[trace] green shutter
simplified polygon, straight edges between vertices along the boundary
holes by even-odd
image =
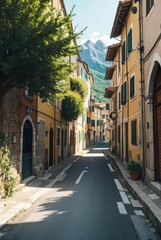
[[[126,63],[125,62],[126,52],[126,42],[124,41],[122,48],[122,64]]]
[[[134,75],[130,80],[130,98],[132,98],[135,94],[135,84],[134,79],[135,81]]]
[[[121,104],[124,105],[126,104],[126,81],[121,87]]]
[[[128,34],[128,51],[129,53],[132,52],[132,30],[131,28]]]

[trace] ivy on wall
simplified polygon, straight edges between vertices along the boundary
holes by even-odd
[[[0,197],[4,198],[9,197],[13,194],[16,183],[16,180],[13,175],[10,160],[10,152],[8,148],[5,144],[5,139],[3,134],[0,134]]]
[[[65,96],[62,102],[62,116],[65,120],[71,122],[69,121],[76,120],[80,114],[82,114],[83,110],[83,101],[80,95],[76,92],[68,91]]]
[[[81,115],[83,112],[83,102],[88,93],[88,89],[87,85],[84,80],[84,79],[76,77],[70,77],[70,89],[65,95],[62,101],[62,116],[66,121],[70,121],[69,122],[77,119],[79,115]]]
[[[88,93],[88,89],[87,85],[84,80],[84,79],[76,77],[72,77],[70,78],[71,86],[71,91],[75,91],[79,93],[82,99],[84,99]]]

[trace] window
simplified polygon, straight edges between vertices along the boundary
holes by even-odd
[[[92,112],[94,112],[94,106],[92,106]]]
[[[109,103],[106,103],[106,110],[109,110]]]
[[[94,127],[95,127],[95,120],[91,120],[91,126]]]
[[[60,128],[57,128],[57,144],[59,147],[60,143]]]
[[[126,59],[126,42],[124,41],[122,48],[122,64],[124,64]]]
[[[130,54],[132,51],[132,30],[131,28],[128,34],[128,53]]]
[[[91,123],[91,118],[89,117],[87,117],[87,124]]]
[[[130,80],[130,98],[133,98],[135,95],[135,77],[133,76]]]
[[[133,145],[137,145],[137,122],[138,121],[134,120],[132,121],[131,122],[131,144]]]
[[[153,6],[154,4],[154,0],[146,0],[146,14],[147,16]]]
[[[120,126],[118,126],[118,143],[120,143]]]
[[[120,111],[121,107],[121,93],[119,91],[119,104],[118,102],[119,105],[118,107]]]
[[[127,100],[127,95],[126,90],[127,92],[126,81],[121,87],[121,104],[124,105],[126,104]]]

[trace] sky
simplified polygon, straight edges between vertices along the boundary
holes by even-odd
[[[117,41],[113,39],[110,39],[110,35],[112,28],[119,0],[64,0],[64,1],[66,8],[68,14],[74,5],[75,5],[74,12],[75,15],[73,19],[73,27],[77,27],[76,33],[82,30],[87,27],[80,39],[78,41],[79,44],[81,44],[85,42],[85,41],[89,39],[94,42],[95,42],[99,39],[101,39],[106,45],[110,45]]]

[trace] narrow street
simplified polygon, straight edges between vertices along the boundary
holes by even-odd
[[[141,205],[135,200],[132,197],[125,187],[115,166],[110,161],[110,159],[105,159],[103,152],[108,147],[106,142],[92,149],[77,162],[57,184],[30,209],[26,212],[19,215],[4,228],[4,237],[1,239],[10,240],[45,240],[43,239],[52,240],[118,240],[159,240],[160,238],[154,233],[142,211]]]

